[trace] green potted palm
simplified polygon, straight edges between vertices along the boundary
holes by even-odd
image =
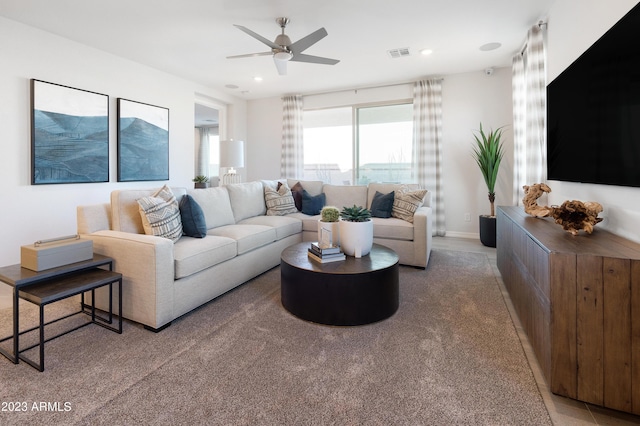
[[[473,146],[473,157],[478,165],[487,187],[488,191],[488,197],[490,204],[490,215],[480,215],[479,219],[480,229],[480,240],[485,246],[496,247],[496,229],[495,202],[495,188],[500,164],[504,154],[502,138],[503,132],[503,127],[498,128],[485,133],[480,122],[480,127],[479,134],[474,134],[475,142]]]
[[[342,250],[346,255],[353,256],[357,258],[368,255],[372,247],[373,241],[373,222],[371,219],[371,212],[367,209],[361,206],[354,205],[353,207],[344,207],[340,213],[340,241]]]

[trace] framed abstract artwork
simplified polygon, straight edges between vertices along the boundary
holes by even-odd
[[[109,182],[109,97],[106,95],[32,79],[31,84],[31,165],[32,170],[31,181],[32,185],[49,184]]]
[[[118,165],[118,181],[146,181],[169,180],[169,109],[129,100],[118,98],[117,103],[118,121],[117,125],[118,137],[117,151]]]

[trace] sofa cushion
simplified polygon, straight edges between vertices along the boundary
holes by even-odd
[[[257,216],[246,219],[238,224],[260,225],[272,227],[276,230],[276,239],[279,240],[292,235],[302,232],[302,221],[289,215],[290,216]]]
[[[414,237],[414,225],[407,221],[393,217],[391,218],[372,218],[374,229],[374,238],[379,238],[400,240],[413,241]]]
[[[286,184],[281,184],[277,190],[270,187],[264,187],[265,201],[268,216],[280,216],[297,212],[298,210],[295,205],[293,196],[291,191]]]
[[[418,190],[412,191],[404,190],[395,191],[392,213],[392,216],[409,222],[413,222],[413,216],[416,210],[422,205],[424,197],[427,193],[427,190]]]
[[[335,185],[325,184],[323,187],[323,191],[326,195],[326,204],[329,205],[335,206],[340,210],[345,207],[350,207],[354,205],[367,207],[367,186],[361,185]]]
[[[278,189],[280,184],[284,182],[286,182],[286,180],[260,180],[264,188],[268,187],[273,189],[276,190]]]
[[[318,222],[321,218],[321,215],[314,215],[312,216],[304,214],[300,212],[299,213],[291,214],[286,217],[298,219],[302,222],[302,231],[317,231],[318,227]]]
[[[323,193],[313,196],[309,194],[306,190],[303,190],[302,197],[302,213],[309,215],[316,215],[320,214],[321,209],[325,206],[326,202],[326,195]]]
[[[146,196],[152,196],[158,189],[153,189],[115,190],[111,192],[110,198],[111,204],[111,224],[113,230],[118,231],[140,234],[145,234],[137,200]],[[172,191],[178,203],[186,192],[186,188],[179,188],[173,187]]]
[[[237,224],[233,225],[229,225],[209,230],[207,234],[231,238],[237,242],[237,254],[239,255],[260,247],[264,246],[277,240],[275,228],[269,226],[245,224]]]
[[[228,191],[235,221],[236,223],[249,217],[266,214],[266,208],[264,198],[264,191],[262,183],[258,181],[226,185],[225,187]]]
[[[199,204],[188,194],[185,194],[179,204],[181,220],[184,234],[187,236],[197,238],[201,238],[206,237],[207,227],[203,211]]]
[[[369,183],[368,186],[367,203],[367,207],[370,208],[374,197],[376,192],[384,194],[398,190],[408,190],[412,191],[421,189],[420,184],[407,184],[385,183]]]
[[[145,234],[167,238],[175,242],[182,236],[183,231],[180,213],[179,205],[171,189],[165,185],[150,196],[143,197],[138,200],[140,214]]]
[[[214,187],[210,188],[188,190],[188,194],[200,205],[204,214],[204,218],[208,229],[214,228],[235,223],[234,217],[230,201],[229,194],[225,187]]]
[[[322,181],[312,181],[293,179],[287,179],[287,185],[293,190],[295,185],[298,183],[301,185],[302,189],[306,190],[309,194],[313,196],[318,195],[322,193],[323,183]]]
[[[376,191],[376,192],[372,201],[370,209],[372,217],[385,218],[390,218],[393,206],[394,196],[395,192],[393,191],[386,194]]]
[[[209,235],[203,239],[184,237],[174,244],[175,279],[183,278],[191,275],[237,256],[237,242],[230,238]]]

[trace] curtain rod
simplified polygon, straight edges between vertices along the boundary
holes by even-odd
[[[320,92],[313,92],[305,94],[301,94],[302,97],[325,95],[326,94],[332,94],[352,91],[356,93],[360,90],[367,90],[383,88],[399,86],[410,85],[414,84],[417,80],[408,81],[397,83],[392,83],[384,85],[372,86],[365,86],[353,88],[337,90]],[[441,81],[445,78],[441,77],[431,79]]]
[[[537,24],[538,27],[542,29],[544,26],[546,30],[547,25],[547,22],[540,20]],[[526,40],[524,44],[524,45],[520,51],[520,55],[522,56],[526,50],[528,44]]]

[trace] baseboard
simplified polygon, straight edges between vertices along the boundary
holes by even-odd
[[[479,240],[479,235],[478,233],[474,233],[458,232],[446,231],[446,233],[445,237],[461,238],[468,239],[472,239]]]

